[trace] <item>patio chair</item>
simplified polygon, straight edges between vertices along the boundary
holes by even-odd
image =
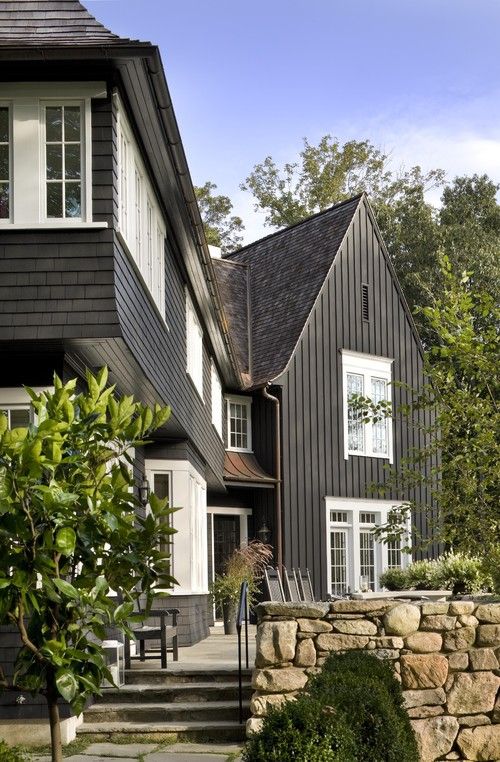
[[[302,600],[302,597],[295,571],[294,569],[288,571],[284,567],[283,581],[283,585],[286,597],[287,600],[291,602],[298,602]]]
[[[295,573],[298,580],[299,586],[301,593],[301,600],[305,602],[315,602],[315,598],[312,584],[310,574],[307,568],[304,573],[302,570],[297,570]]]
[[[131,655],[130,648],[130,638],[125,636],[124,652],[125,658],[125,668],[130,669],[132,659],[138,659],[142,661],[160,658],[162,670],[167,668],[167,651],[172,651],[173,661],[178,661],[178,645],[177,618],[180,612],[175,608],[151,610],[147,620],[140,625],[132,625],[130,629],[139,645],[139,654]],[[153,644],[151,648],[146,649],[147,641],[159,641],[160,646]],[[152,619],[160,620],[153,625],[147,623]],[[171,624],[167,623],[168,618],[171,618]]]
[[[278,570],[270,567],[264,569],[264,576],[267,588],[268,600],[278,602],[285,602],[285,597],[280,574]]]

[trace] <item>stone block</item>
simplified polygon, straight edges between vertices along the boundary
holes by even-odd
[[[412,604],[403,603],[396,606],[387,612],[384,617],[384,625],[386,633],[403,637],[418,630],[419,626],[421,613],[419,607]]]
[[[250,710],[252,714],[260,717],[265,716],[268,714],[270,708],[279,707],[288,700],[294,700],[295,698],[294,694],[275,694],[267,695],[253,694],[250,705]]]
[[[417,720],[410,720],[415,733],[420,755],[421,762],[431,762],[449,753],[453,745],[459,729],[458,722],[456,718],[448,716],[442,716],[427,719]]]
[[[500,624],[500,603],[492,603],[488,604],[479,604],[475,612],[475,615],[479,621],[487,623]]]
[[[319,633],[330,632],[332,629],[332,625],[328,622],[316,619],[309,619],[299,618],[297,621],[299,631],[305,633]]]
[[[473,649],[469,652],[470,670],[477,671],[496,670],[499,666],[498,660],[493,649],[489,648],[483,648],[479,649]]]
[[[317,636],[317,649],[323,651],[335,651],[357,649],[363,649],[367,645],[369,640],[367,636],[348,635],[337,633],[324,633]]]
[[[465,670],[468,668],[469,660],[469,656],[467,652],[453,652],[448,655],[448,661],[450,670]]]
[[[402,638],[394,636],[383,636],[370,639],[370,642],[367,647],[378,648],[398,649],[399,650],[404,647],[404,642]]]
[[[405,644],[408,649],[415,653],[426,653],[439,652],[442,647],[442,638],[441,634],[432,632],[415,632],[415,633],[408,635],[405,640]]]
[[[447,601],[439,602],[423,602],[421,605],[422,615],[444,615],[448,614],[450,605]]]
[[[100,743],[93,743],[85,749],[85,755],[94,755],[98,757],[123,758],[133,758],[151,753],[157,748],[158,744],[144,744],[140,743],[128,744]]]
[[[441,615],[429,615],[423,616],[420,628],[421,630],[430,631],[450,631],[455,629],[457,618],[453,616]]]
[[[500,693],[495,704],[492,716],[492,721],[495,723],[500,723]]]
[[[491,725],[489,726],[482,726],[472,729],[465,729],[460,731],[457,741],[458,746],[464,757],[470,760],[500,760],[500,725]]]
[[[328,610],[329,603],[307,603],[295,602],[291,603],[283,602],[264,602],[256,605],[255,610],[258,618],[260,619],[264,616],[278,616],[290,619],[305,618],[316,619],[324,617]]]
[[[395,660],[399,659],[400,655],[400,651],[396,649],[376,649],[371,652],[374,656],[382,660]]]
[[[458,620],[461,625],[464,626],[472,627],[476,628],[478,626],[479,622],[475,616],[466,614],[468,615],[459,615]]]
[[[443,649],[446,651],[466,651],[473,645],[476,637],[476,629],[472,627],[463,627],[452,631],[448,631],[444,633],[443,640]]]
[[[307,682],[307,677],[302,669],[294,667],[288,667],[283,669],[269,669],[255,670],[252,677],[252,687],[257,690],[267,693],[284,693],[293,692],[299,690],[305,686]]]
[[[356,620],[336,620],[333,624],[333,630],[336,632],[351,635],[377,635],[377,626],[371,621],[364,619],[358,619]]]
[[[247,720],[246,725],[246,733],[247,737],[260,732],[262,729],[263,722],[263,718],[259,717],[252,717]]]
[[[500,624],[486,624],[478,626],[477,630],[476,646],[491,646],[496,647],[500,646]]]
[[[427,706],[425,705],[412,708],[407,710],[407,712],[410,718],[414,718],[421,719],[444,714],[444,710],[442,706]]]
[[[458,717],[459,722],[460,726],[469,727],[474,727],[482,725],[487,725],[491,724],[491,720],[487,715],[483,714],[476,714],[478,715],[462,716]]]
[[[441,705],[445,703],[446,697],[444,690],[441,688],[434,689],[418,690],[403,690],[404,707],[408,709],[425,705]]]
[[[295,651],[297,627],[297,622],[293,621],[275,622],[269,622],[267,621],[260,624],[257,630],[256,653],[256,667],[263,667],[276,664],[281,662],[292,661],[295,655]]]
[[[330,603],[330,612],[334,614],[343,613],[374,615],[377,613],[383,613],[397,606],[397,602],[384,599],[374,599],[370,600],[338,600]]]
[[[476,605],[473,601],[452,601],[449,605],[449,615],[468,615],[473,613]]]
[[[433,688],[437,688],[443,686],[446,680],[448,673],[448,662],[445,656],[438,654],[410,654],[401,657],[401,671],[402,681],[404,688],[413,690]]]
[[[316,649],[313,641],[310,639],[299,641],[297,645],[294,662],[297,667],[313,667],[316,663]]]
[[[465,715],[489,712],[493,709],[498,688],[500,684],[500,678],[488,672],[479,672],[475,673],[456,673],[453,677],[453,681],[447,697],[448,713],[455,715]]]

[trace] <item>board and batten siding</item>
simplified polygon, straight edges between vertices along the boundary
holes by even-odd
[[[370,491],[370,485],[384,482],[386,459],[350,455],[348,459],[344,459],[342,372],[342,356],[340,350],[344,349],[393,359],[393,381],[401,381],[415,387],[422,383],[422,357],[417,340],[401,296],[385,256],[365,201],[359,207],[332,268],[323,286],[286,370],[278,381],[282,388],[283,515],[285,562],[287,566],[309,568],[318,596],[327,594],[327,534],[325,496],[374,499],[378,495]],[[397,416],[393,426],[394,467],[398,468],[404,455],[418,443],[419,432]],[[369,321],[362,321],[361,283],[369,284]],[[408,393],[396,386],[392,389],[394,409],[408,399]],[[417,517],[419,531],[427,532],[423,517]],[[390,492],[386,499],[398,498]]]

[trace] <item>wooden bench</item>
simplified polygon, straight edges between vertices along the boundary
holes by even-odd
[[[143,661],[147,659],[156,659],[160,656],[162,670],[167,668],[167,651],[171,650],[174,661],[178,661],[178,639],[177,626],[178,608],[151,610],[147,620],[158,618],[160,623],[156,626],[144,623],[139,626],[130,627],[135,640],[139,642],[139,654],[132,656],[130,652],[130,638],[125,636],[125,668],[130,669],[132,659]],[[146,643],[151,640],[160,641],[160,649],[156,648],[146,649]],[[166,621],[171,617],[171,625]],[[171,648],[167,646],[171,640]]]

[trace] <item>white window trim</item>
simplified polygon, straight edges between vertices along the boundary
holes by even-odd
[[[0,229],[107,228],[107,223],[93,223],[92,218],[92,159],[91,98],[105,98],[107,94],[106,84],[102,82],[43,83],[3,83],[0,87],[0,104],[9,107],[11,130],[10,140],[11,146],[10,156],[11,206],[9,219],[0,220]],[[82,106],[82,215],[78,218],[46,218],[45,139],[45,124],[44,119],[45,105],[78,105]]]
[[[325,498],[326,512],[326,548],[328,593],[332,587],[330,552],[330,530],[335,529],[347,529],[347,577],[350,592],[359,592],[360,572],[360,529],[371,528],[375,525],[361,524],[360,513],[367,512],[376,514],[376,525],[383,525],[387,522],[389,512],[402,502],[372,499],[327,497]],[[381,572],[388,570],[388,544],[375,540],[375,592],[380,591],[379,579]],[[330,514],[331,510],[348,512],[348,522],[330,522]],[[411,553],[401,552],[402,568],[406,568],[411,562]],[[409,545],[411,534],[411,518],[408,517],[403,545],[405,541]]]
[[[369,397],[367,380],[375,377],[386,381],[387,387],[387,401],[392,402],[392,367],[394,359],[360,353],[342,349],[342,384],[343,406],[344,450],[344,459],[348,460],[350,456],[370,457],[388,460],[391,465],[393,461],[393,417],[387,417],[387,434],[388,454],[372,452],[372,423],[365,424],[364,451],[349,451],[348,446],[348,408],[347,375],[351,374],[364,375],[364,396]]]
[[[203,386],[203,330],[192,300],[186,288],[186,371],[190,378],[202,401],[204,401]]]
[[[226,407],[226,422],[227,450],[237,452],[245,452],[249,453],[253,452],[252,445],[252,419],[251,406],[253,401],[251,397],[240,395],[225,395]],[[231,422],[230,411],[230,404],[231,402],[245,406],[247,410],[247,441],[248,445],[246,448],[242,448],[231,446],[231,433],[230,426]]]
[[[223,412],[224,408],[223,401],[222,386],[220,378],[213,360],[211,360],[211,397],[212,419],[212,423],[221,441],[223,437]]]

